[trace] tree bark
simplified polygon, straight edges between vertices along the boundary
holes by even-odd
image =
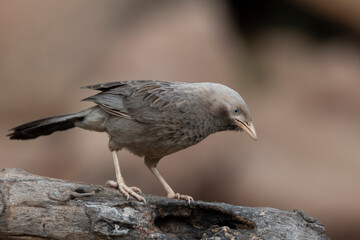
[[[117,190],[104,187],[71,182],[34,175],[18,169],[2,169],[0,173],[0,239],[7,239],[330,239],[326,236],[324,226],[317,220],[298,210],[291,212],[270,208],[257,208],[236,206],[223,203],[211,203],[199,201],[193,201],[190,205],[185,201],[168,199],[168,198],[146,195],[147,204],[141,203],[131,198],[127,201]]]

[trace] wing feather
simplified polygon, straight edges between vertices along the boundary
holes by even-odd
[[[102,91],[97,94],[84,99],[84,101],[91,101],[97,104],[105,111],[116,116],[134,120],[145,123],[168,121],[169,117],[169,112],[178,112],[182,113],[186,112],[183,107],[182,103],[186,102],[186,94],[184,94],[183,87],[187,83],[171,82],[166,82],[150,80],[133,80],[135,81],[119,82],[113,82],[94,85],[85,87],[87,88]]]

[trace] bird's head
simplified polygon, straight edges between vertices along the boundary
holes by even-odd
[[[257,140],[257,136],[255,128],[251,120],[251,118],[247,107],[244,101],[244,105],[236,105],[231,108],[230,118],[231,118],[238,127],[246,132],[252,139],[256,141]]]
[[[230,88],[226,86],[219,84],[215,84],[213,90],[213,102],[215,109],[216,107],[220,118],[227,120],[224,121],[228,125],[233,129],[238,130],[244,130],[253,140],[257,140],[257,136],[256,131],[251,119],[250,112],[247,105],[241,96],[237,92]]]

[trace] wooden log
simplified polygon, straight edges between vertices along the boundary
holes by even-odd
[[[260,208],[236,206],[223,203],[213,203],[198,201],[193,201],[190,205],[185,201],[149,195],[144,195],[148,204],[141,203],[131,198],[127,200],[115,189],[92,185],[71,182],[34,175],[18,169],[2,169],[0,173],[0,239],[7,239],[330,239],[326,236],[324,226],[317,220],[298,210],[291,212],[270,208]]]

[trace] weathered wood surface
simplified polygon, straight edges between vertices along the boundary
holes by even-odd
[[[127,200],[116,190],[98,186],[70,182],[33,175],[18,169],[5,169],[0,171],[0,239],[328,239],[323,225],[315,219],[298,210],[291,212],[270,208],[256,208],[235,206],[222,203],[211,203],[198,201],[192,202],[190,206],[186,201],[174,200],[156,196],[146,195],[147,204],[140,203],[133,199]]]

